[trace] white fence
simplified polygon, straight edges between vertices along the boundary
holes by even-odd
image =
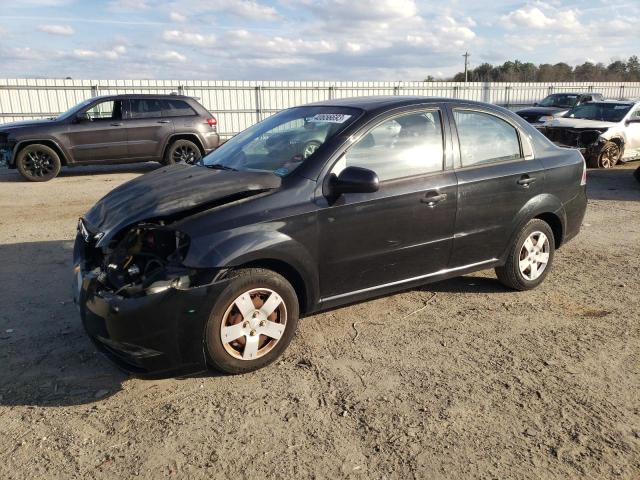
[[[230,136],[282,109],[315,101],[365,95],[418,95],[455,98],[484,101],[512,108],[531,104],[554,92],[571,91],[600,92],[607,98],[629,98],[640,97],[640,82],[628,83],[513,83],[473,82],[467,83],[445,82],[341,82],[319,81],[199,81],[157,80],[98,80],[46,79],[0,79],[0,123],[55,116],[83,100],[98,95],[134,93],[151,93],[164,94],[173,92],[198,97],[203,105],[217,116],[220,131],[223,136]]]

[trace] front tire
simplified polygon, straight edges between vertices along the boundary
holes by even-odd
[[[548,224],[540,219],[532,219],[523,227],[515,241],[510,248],[505,265],[494,269],[499,281],[509,288],[521,291],[533,289],[539,285],[546,277],[550,270],[553,261],[555,250],[555,245],[553,232]]]
[[[165,155],[162,163],[166,165],[171,165],[177,163],[181,163],[194,164],[200,160],[202,156],[202,154],[198,146],[194,143],[188,140],[177,140],[169,146],[165,153]]]
[[[608,169],[609,168],[613,168],[619,161],[621,157],[622,153],[620,148],[615,142],[607,141],[603,146],[599,153],[595,157],[592,161],[592,167]]]
[[[232,279],[216,301],[206,327],[205,338],[205,347],[209,364],[217,370],[231,374],[247,373],[264,367],[276,360],[285,350],[295,334],[299,313],[298,299],[294,289],[284,277],[272,271],[259,268],[237,270]]]
[[[61,162],[57,153],[51,148],[45,145],[39,144],[31,144],[19,151],[16,158],[16,167],[19,172],[26,180],[34,182],[46,182],[56,177],[60,171],[61,167]]]

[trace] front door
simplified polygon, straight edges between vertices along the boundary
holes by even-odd
[[[456,180],[454,172],[444,170],[444,158],[442,116],[439,110],[433,109],[399,115],[376,125],[345,153],[331,171],[336,175],[347,166],[357,166],[376,171],[381,182],[378,192],[344,194],[319,211],[320,233],[320,282],[321,296],[326,299],[365,289],[373,289],[384,284],[405,281],[444,269],[449,260],[456,209]]]
[[[70,125],[67,133],[70,152],[74,162],[86,162],[120,160],[127,157],[127,137],[122,118],[122,102],[118,100],[106,100],[95,103],[87,109]]]
[[[637,104],[634,108],[627,119],[632,121],[625,125],[626,137],[625,149],[622,157],[628,160],[640,157],[640,104]]]
[[[162,116],[165,105],[164,100],[151,98],[134,98],[129,101],[128,114],[125,121],[127,132],[129,157],[142,160],[146,159],[155,160],[160,159],[165,142],[174,131],[172,118]]]
[[[453,116],[458,133],[460,153],[460,162],[456,171],[458,182],[458,208],[452,257],[450,267],[455,268],[492,261],[500,256],[508,246],[515,217],[528,201],[543,191],[544,170],[540,161],[532,157],[529,145],[524,133],[506,119],[492,113],[454,108]]]

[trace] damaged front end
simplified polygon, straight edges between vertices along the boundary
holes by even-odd
[[[156,372],[194,371],[206,368],[201,337],[214,299],[225,285],[225,270],[187,268],[182,264],[190,245],[189,237],[162,221],[143,222],[126,229],[111,240],[108,246],[97,247],[101,234],[92,232],[91,227],[80,219],[74,252],[75,278],[74,299],[80,307],[84,327],[97,347],[124,369],[141,374]]]
[[[539,129],[547,138],[557,145],[563,147],[578,148],[586,160],[597,160],[609,139],[604,136],[608,130],[607,128],[582,128],[560,127],[551,127],[547,126]]]

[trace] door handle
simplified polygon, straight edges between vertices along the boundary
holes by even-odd
[[[426,203],[428,207],[433,207],[438,203],[446,199],[448,194],[443,193],[439,193],[435,191],[427,193],[421,200],[422,203]]]
[[[171,122],[168,120],[161,120],[156,123],[158,123],[163,124],[167,124]]]
[[[520,185],[526,188],[527,188],[533,183],[536,181],[535,177],[531,177],[527,175],[524,175],[516,182]]]
[[[124,125],[120,122],[115,122],[110,124],[112,126],[120,126]]]

